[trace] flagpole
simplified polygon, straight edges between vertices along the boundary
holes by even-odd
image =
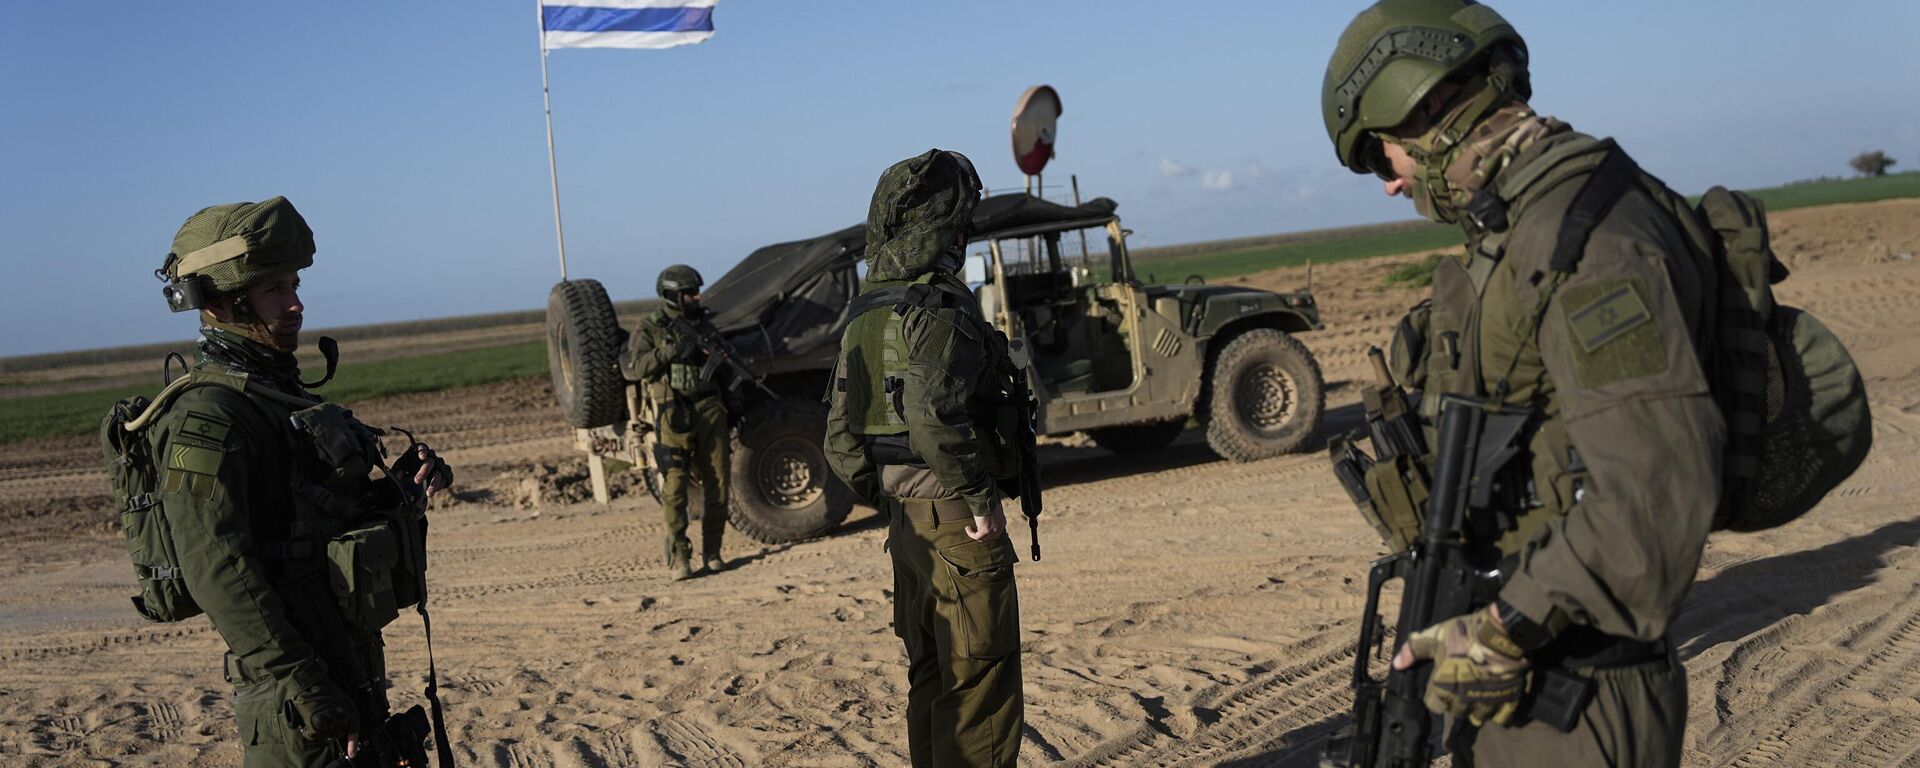
[[[545,110],[546,133],[559,260],[563,281],[568,280],[564,237],[557,179],[557,164],[555,156],[547,62],[548,52],[544,39],[544,15],[543,0],[536,0],[536,28],[539,33],[543,99]]]

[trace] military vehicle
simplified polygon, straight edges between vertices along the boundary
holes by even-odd
[[[1204,426],[1209,447],[1228,460],[1249,461],[1304,449],[1323,413],[1323,380],[1316,360],[1293,335],[1323,327],[1310,290],[1287,293],[1206,284],[1147,285],[1136,274],[1115,202],[1105,197],[1070,206],[1020,193],[986,197],[975,210],[968,273],[988,319],[1031,350],[1030,384],[1040,402],[1036,427],[1043,436],[1085,432],[1102,448],[1121,453],[1154,450],[1173,442],[1192,420]],[[717,326],[766,387],[743,386],[732,458],[730,517],[737,529],[762,542],[783,543],[818,536],[846,518],[851,498],[827,467],[822,447],[827,409],[823,401],[847,322],[847,306],[863,285],[863,224],[814,238],[762,247],[705,289],[704,298]],[[551,292],[548,319],[550,365],[557,397],[588,454],[596,499],[606,502],[608,461],[638,466],[657,497],[650,411],[643,387],[626,387],[616,366],[625,335],[599,282],[584,279],[561,282]]]

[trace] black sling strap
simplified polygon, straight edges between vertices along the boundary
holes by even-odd
[[[1608,151],[1572,201],[1561,224],[1550,266],[1556,273],[1574,273],[1593,232],[1633,183],[1638,170],[1636,164],[1621,150],[1614,148]]]

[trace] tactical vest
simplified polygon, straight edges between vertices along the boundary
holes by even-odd
[[[996,478],[1016,477],[1019,466],[1016,441],[1018,414],[1008,399],[1011,391],[1003,377],[1019,374],[1007,353],[1004,335],[979,317],[976,296],[952,279],[937,280],[938,272],[929,272],[909,283],[873,288],[855,298],[848,311],[850,318],[834,387],[845,394],[848,431],[866,438],[869,455],[877,464],[927,466],[907,445],[908,424],[904,394],[910,361],[905,328],[908,314],[915,309],[953,309],[963,316],[954,336],[955,342],[980,344],[982,370],[975,372],[974,402],[968,411],[975,416],[975,430],[989,474]]]
[[[702,366],[675,360],[668,363],[667,375],[664,379],[666,392],[656,392],[656,394],[697,400],[719,392],[718,388],[713,382],[702,380],[700,375]],[[658,336],[662,345],[669,349],[679,341],[680,334],[675,328],[665,309],[658,309],[649,317],[648,322],[658,330]],[[661,401],[665,403],[666,397],[659,397]]]
[[[1502,484],[1508,519],[1497,546],[1502,554],[1515,555],[1551,517],[1565,514],[1583,493],[1588,472],[1568,438],[1538,346],[1538,331],[1559,279],[1550,276],[1533,305],[1506,304],[1500,317],[1486,318],[1485,295],[1515,296],[1511,272],[1499,270],[1510,229],[1532,203],[1564,182],[1583,184],[1564,216],[1549,271],[1562,277],[1576,271],[1589,238],[1617,200],[1637,187],[1671,215],[1689,245],[1694,267],[1717,283],[1718,291],[1705,294],[1715,305],[1703,315],[1701,363],[1730,433],[1724,459],[1722,504],[1715,516],[1715,529],[1755,530],[1776,526],[1802,514],[1860,465],[1871,443],[1870,417],[1859,375],[1841,343],[1808,314],[1774,304],[1770,286],[1787,275],[1769,248],[1763,207],[1754,199],[1716,186],[1697,208],[1641,170],[1612,142],[1577,136],[1555,144],[1475,197],[1467,212],[1485,234],[1469,244],[1467,259],[1444,259],[1435,270],[1431,303],[1419,306],[1395,333],[1395,371],[1423,388],[1421,412],[1431,426],[1442,395],[1494,396],[1509,404],[1545,403],[1526,442],[1533,461]],[[1488,352],[1481,349],[1490,322],[1534,331],[1517,349]]]
[[[391,477],[369,480],[373,467],[386,469],[374,431],[337,405],[311,401],[249,380],[245,373],[201,366],[172,382],[154,398],[136,397],[118,401],[102,423],[101,437],[124,534],[141,592],[132,601],[142,617],[159,622],[180,621],[202,613],[184,581],[165,506],[160,503],[161,462],[156,461],[161,436],[149,432],[182,394],[196,387],[220,387],[242,395],[272,425],[289,425],[279,431],[295,467],[289,479],[293,508],[286,540],[255,540],[253,554],[267,564],[278,582],[324,574],[348,630],[362,638],[371,637],[397,617],[398,609],[418,603],[425,586],[424,510]]]

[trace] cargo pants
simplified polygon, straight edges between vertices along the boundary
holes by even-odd
[[[329,741],[310,741],[298,731],[292,700],[294,693],[288,682],[274,680],[263,672],[251,669],[231,652],[224,657],[224,676],[234,687],[232,701],[236,724],[243,749],[243,768],[327,768],[345,756],[341,744]],[[387,705],[384,693],[376,685],[372,691],[355,691],[361,721],[359,733],[368,734],[385,718]],[[359,652],[362,663],[369,665],[371,672],[384,678],[384,661],[377,642]]]
[[[702,535],[702,556],[719,556],[723,535],[728,519],[729,442],[730,432],[727,414],[721,397],[713,395],[695,400],[676,399],[662,406],[659,427],[661,486],[661,500],[667,531],[664,547],[669,564],[691,557],[691,542],[687,535],[690,480],[697,473],[703,494]]]
[[[1596,681],[1595,695],[1572,732],[1566,734],[1538,721],[1517,727],[1487,726],[1479,729],[1472,746],[1472,768],[1507,768],[1511,766],[1537,766],[1549,760],[1559,768],[1607,767],[1612,768],[1679,767],[1683,754],[1685,721],[1687,710],[1686,671],[1671,651],[1666,657],[1647,663],[1613,668],[1574,670]]]
[[[894,573],[894,628],[905,645],[909,662],[908,743],[913,768],[1009,768],[1015,765],[1023,723],[1017,595],[1013,565],[1018,560],[1011,540],[1006,536],[976,542],[964,532],[973,519],[967,506],[961,499],[935,500],[888,499],[890,515],[889,545]]]

